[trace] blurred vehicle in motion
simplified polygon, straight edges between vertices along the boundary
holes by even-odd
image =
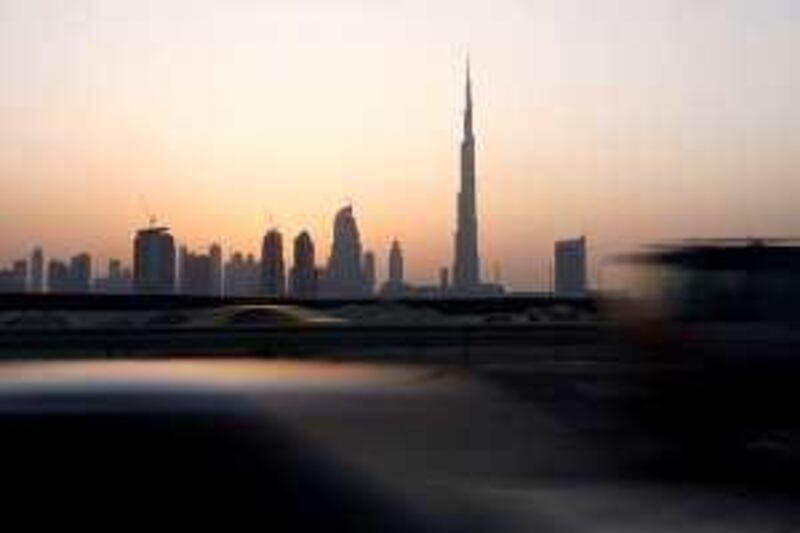
[[[677,461],[725,476],[743,472],[764,479],[776,479],[781,472],[796,471],[800,460],[800,426],[795,407],[800,399],[797,387],[800,376],[800,249],[795,239],[746,239],[691,239],[675,245],[656,246],[643,253],[626,256],[622,260],[640,267],[640,297],[622,308],[619,314],[626,333],[633,335],[632,351],[645,367],[645,393],[634,406],[642,426],[655,430],[661,438],[678,443]]]
[[[693,239],[680,244],[653,247],[650,251],[629,256],[625,259],[639,264],[644,272],[641,285],[643,295],[656,307],[661,317],[684,322],[787,324],[800,321],[800,246],[793,245],[800,241],[792,239]]]

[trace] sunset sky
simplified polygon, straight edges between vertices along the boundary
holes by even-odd
[[[452,260],[465,56],[470,53],[473,67],[481,255],[484,263],[500,265],[503,280],[517,290],[543,287],[553,239],[586,233],[596,259],[647,241],[686,236],[800,235],[800,3],[795,0],[503,0],[482,1],[366,0],[0,0],[0,262],[28,254],[33,244],[42,244],[47,256],[65,256],[87,249],[101,265],[112,255],[130,263],[132,235],[152,211],[181,242],[198,249],[218,240],[226,250],[257,251],[267,226],[278,225],[289,242],[300,229],[309,229],[317,244],[319,264],[327,258],[333,214],[346,202],[352,201],[365,245],[377,253],[383,278],[390,239],[401,239],[411,281],[432,281]]]

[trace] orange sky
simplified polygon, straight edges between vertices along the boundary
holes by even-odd
[[[451,262],[463,86],[463,59],[468,48],[473,59],[482,260],[500,265],[503,280],[518,289],[542,288],[553,239],[587,232],[596,259],[641,241],[693,235],[800,235],[798,160],[800,112],[792,103],[800,87],[797,34],[800,29],[800,5],[789,1],[605,0],[550,0],[474,2],[373,1],[135,0],[19,0],[0,3],[0,176],[4,187],[0,200],[0,261],[10,261],[40,242],[50,256],[88,250],[101,262],[114,255],[129,261],[131,234],[147,220],[141,200],[191,248],[219,241],[229,250],[255,251],[268,224],[279,225],[288,240],[305,227],[313,234],[325,262],[334,212],[352,199],[365,244],[378,253],[381,276],[390,239],[401,239],[412,281],[434,281],[439,267]]]

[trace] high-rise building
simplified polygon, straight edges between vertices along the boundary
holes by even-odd
[[[405,285],[404,274],[403,257],[400,243],[396,239],[391,242],[388,259],[388,278],[381,291],[382,296],[387,297],[394,297],[409,296],[412,287]]]
[[[25,259],[14,261],[10,269],[0,269],[0,292],[11,293],[22,293],[27,291],[28,285],[28,265]]]
[[[365,296],[369,297],[374,296],[376,276],[376,265],[375,256],[372,251],[366,251],[363,256],[362,272],[364,283]]]
[[[290,275],[290,295],[295,298],[304,299],[309,299],[317,297],[317,270],[315,264],[315,251],[314,244],[308,232],[303,231],[294,239],[293,256],[293,264]]]
[[[212,269],[212,259],[210,255],[193,253],[188,250],[185,246],[181,246],[179,257],[179,292],[186,295],[205,296],[212,295],[213,276]]]
[[[42,249],[38,246],[33,249],[31,256],[30,291],[36,293],[43,293],[45,288],[44,267],[44,259]]]
[[[260,286],[260,266],[252,254],[248,254],[246,258],[239,252],[234,252],[226,264],[224,270],[224,295],[227,297],[253,297],[258,295]]]
[[[91,256],[87,253],[81,253],[74,256],[67,262],[54,259],[48,263],[48,282],[49,292],[54,293],[83,294],[90,292],[92,288],[92,277]]]
[[[21,292],[26,292],[28,285],[28,261],[25,259],[17,259],[12,264],[12,272],[14,276],[18,281],[21,287]]]
[[[404,283],[404,270],[402,250],[399,242],[395,239],[391,244],[388,261],[389,265],[388,283],[395,286],[402,286]]]
[[[331,298],[357,298],[365,296],[366,286],[362,270],[362,248],[359,231],[353,214],[352,207],[348,205],[337,212],[334,220],[332,249],[325,272],[322,287],[324,296]]]
[[[222,296],[223,270],[222,251],[220,245],[214,242],[209,248],[210,263],[211,271],[210,295],[215,296]]]
[[[184,244],[178,248],[178,251],[176,265],[176,276],[177,292],[183,292],[184,275],[185,265],[187,264],[188,260],[189,251],[187,246]]]
[[[263,240],[261,262],[261,294],[270,297],[283,297],[286,291],[285,272],[282,243],[282,234],[275,229],[271,229],[266,234]]]
[[[174,240],[167,227],[151,227],[137,231],[134,243],[134,263],[133,267],[134,289],[136,293],[147,294],[168,294],[175,292],[176,257]]]
[[[69,269],[70,287],[69,293],[86,293],[90,292],[92,279],[91,256],[87,253],[81,253],[74,256],[70,259]]]
[[[585,296],[587,292],[587,267],[586,238],[582,236],[576,239],[557,241],[554,246],[555,264],[555,292],[557,296],[576,297]]]
[[[460,190],[457,197],[457,226],[455,236],[455,253],[453,268],[453,287],[455,291],[462,293],[473,293],[480,289],[479,255],[478,250],[478,227],[476,209],[475,140],[473,135],[471,78],[469,65],[467,61],[466,82],[466,105],[463,118],[463,137],[461,145],[460,164]]]
[[[105,294],[127,294],[131,292],[132,288],[132,277],[130,269],[123,268],[119,259],[109,259],[107,277],[99,277],[95,279],[93,288],[94,292]]]
[[[48,264],[48,284],[49,292],[54,293],[64,293],[71,292],[71,287],[70,270],[68,266],[65,262],[55,259],[51,259]]]

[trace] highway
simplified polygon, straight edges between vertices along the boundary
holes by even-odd
[[[188,353],[196,356],[206,354],[219,356],[244,354],[267,356],[338,355],[345,354],[362,355],[366,352],[404,353],[404,358],[421,356],[426,358],[449,357],[457,359],[467,359],[487,349],[505,349],[575,345],[592,345],[601,343],[611,335],[609,328],[595,324],[470,324],[390,325],[331,323],[327,324],[286,324],[262,326],[188,327],[176,326],[158,326],[90,328],[0,328],[0,354],[8,356],[35,353],[42,357],[78,353],[83,357],[139,356]]]

